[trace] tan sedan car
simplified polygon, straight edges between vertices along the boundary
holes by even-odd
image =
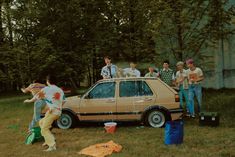
[[[182,109],[180,109],[178,93],[159,79],[153,78],[117,78],[111,79],[100,80],[89,89],[84,95],[80,97],[78,96],[68,97],[63,107],[63,112],[59,120],[57,120],[57,124],[59,128],[66,129],[73,127],[80,121],[138,121],[143,122],[148,125],[155,128],[163,127],[166,121],[179,119],[182,115]]]

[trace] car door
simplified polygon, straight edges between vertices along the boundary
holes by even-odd
[[[118,114],[117,119],[122,120],[131,120],[140,119],[141,115],[143,111],[146,106],[154,103],[156,99],[155,98],[153,95],[153,93],[145,81],[139,80],[134,80],[132,81],[120,81],[119,86],[119,93],[117,97],[117,110]]]
[[[82,99],[80,104],[80,108],[79,112],[80,116],[80,120],[99,120],[97,121],[104,120],[112,120],[116,119],[116,115],[112,114],[116,112],[116,97],[115,99],[116,83],[114,82],[101,82],[96,85],[89,91],[85,95]]]
[[[156,99],[156,97],[150,87],[147,83],[146,81],[142,80],[143,81],[138,81],[138,90],[137,88],[138,92],[138,97],[135,102],[135,109],[139,111],[139,112],[143,112],[144,111],[146,107],[153,105],[155,105]]]

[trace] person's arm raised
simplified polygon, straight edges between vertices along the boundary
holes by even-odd
[[[37,100],[34,96],[32,99],[28,99],[24,100],[24,103],[31,103],[36,101]]]

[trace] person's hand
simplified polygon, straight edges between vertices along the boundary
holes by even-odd
[[[179,83],[177,82],[179,81],[174,81],[173,84],[176,88],[177,87]]]
[[[21,90],[24,94],[25,91],[25,88],[21,88]]]
[[[199,80],[200,79],[195,79],[194,82],[198,82]]]
[[[52,109],[50,107],[48,111],[50,113],[52,113]]]
[[[28,99],[24,100],[24,103],[28,103],[32,102]]]
[[[179,79],[179,84],[181,84],[185,81],[182,79],[180,81]]]
[[[193,83],[195,83],[195,80],[193,79],[191,79],[189,80]]]

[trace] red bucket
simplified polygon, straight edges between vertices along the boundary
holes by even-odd
[[[117,123],[115,122],[108,122],[103,124],[106,126],[104,127],[107,133],[114,133],[116,131]]]

